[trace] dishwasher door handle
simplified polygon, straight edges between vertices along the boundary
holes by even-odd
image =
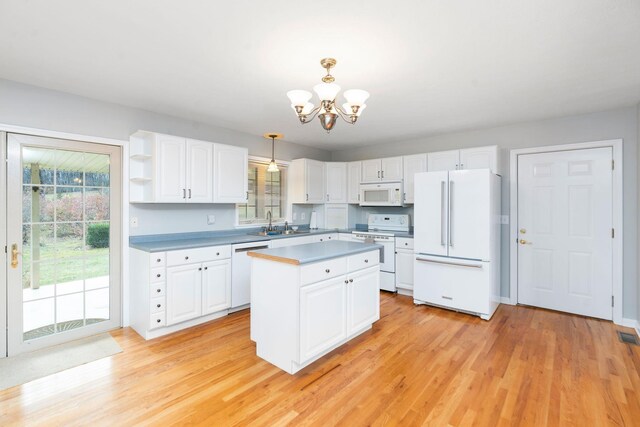
[[[239,253],[246,252],[254,250],[267,249],[268,247],[268,245],[264,245],[262,246],[258,246],[242,248],[237,248],[233,251],[236,253]]]

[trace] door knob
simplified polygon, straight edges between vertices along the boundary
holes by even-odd
[[[18,254],[19,254],[16,243],[13,243],[11,247],[11,267],[15,269],[18,265]]]
[[[533,243],[527,241],[523,239],[520,239],[519,243],[523,245],[529,245]]]

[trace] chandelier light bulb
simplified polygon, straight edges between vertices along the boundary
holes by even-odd
[[[304,106],[308,103],[312,96],[312,93],[304,90],[292,90],[287,93],[287,97],[288,96],[291,102],[292,106]]]
[[[366,101],[370,96],[368,92],[360,89],[351,89],[344,92],[344,96],[347,101],[350,105],[360,106],[364,105]]]
[[[321,101],[333,101],[336,97],[338,93],[341,89],[340,86],[334,83],[321,83],[314,86],[313,89],[316,93]]]

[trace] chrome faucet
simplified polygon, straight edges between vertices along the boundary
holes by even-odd
[[[288,221],[285,221],[284,228],[284,232],[286,233],[289,229]]]
[[[272,214],[270,210],[267,212],[268,226],[266,231],[269,232],[273,231],[272,220]]]

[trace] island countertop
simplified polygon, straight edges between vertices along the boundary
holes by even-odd
[[[300,265],[367,252],[378,249],[382,249],[383,245],[357,242],[341,241],[329,241],[323,242],[306,244],[277,248],[250,251],[246,254],[252,257],[265,259],[278,262],[296,265]]]

